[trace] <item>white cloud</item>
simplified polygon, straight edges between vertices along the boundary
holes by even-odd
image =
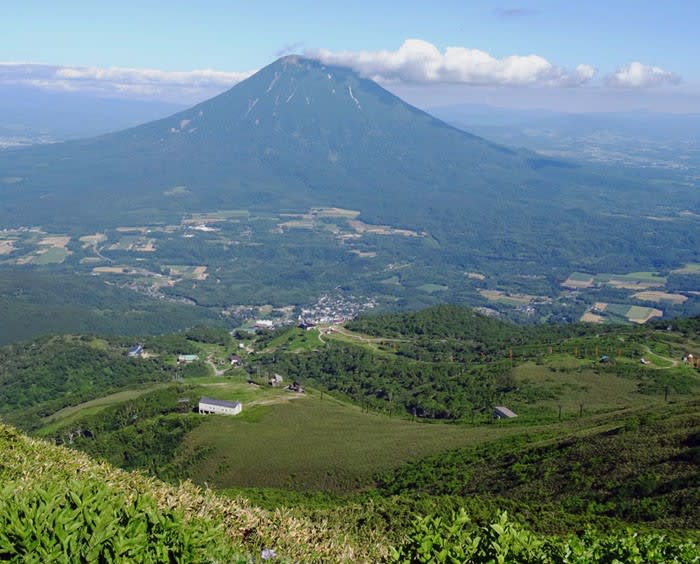
[[[530,85],[575,86],[589,81],[595,73],[595,69],[589,65],[579,65],[573,72],[554,65],[539,55],[512,55],[499,59],[481,50],[462,47],[447,47],[443,53],[434,45],[421,39],[407,39],[397,51],[354,51],[333,52],[326,50],[309,50],[306,55],[320,60],[325,63],[351,67],[362,75],[384,83],[444,83],[480,85]]]
[[[219,92],[234,85],[250,76],[253,72],[229,72],[206,69],[187,71],[165,71],[154,69],[82,67],[78,66],[58,66],[28,63],[0,63],[0,84],[14,84],[31,86],[49,90],[82,91],[140,97],[160,97],[174,99],[181,97],[192,99],[202,98]]]
[[[680,76],[659,67],[647,65],[635,61],[620,68],[607,77],[606,81],[609,86],[618,87],[644,88],[672,84],[678,84],[681,80]]]

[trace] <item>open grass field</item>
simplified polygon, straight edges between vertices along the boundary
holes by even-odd
[[[559,361],[552,361],[549,366],[543,367],[530,362],[517,366],[514,370],[514,377],[520,388],[527,391],[520,397],[516,396],[509,407],[521,415],[537,415],[544,410],[555,413],[561,405],[563,417],[578,415],[582,404],[586,413],[594,413],[634,407],[641,407],[663,402],[663,397],[638,394],[638,381],[609,373],[596,374],[595,369],[591,368],[591,361],[584,362],[571,358],[564,358]]]
[[[306,330],[295,328],[285,332],[271,341],[268,346],[269,349],[278,349],[290,351],[306,351],[320,349],[323,345],[318,329]]]
[[[38,251],[32,256],[31,263],[37,265],[59,264],[65,260],[70,253],[70,251],[63,247],[48,247]]]
[[[370,483],[373,475],[414,459],[452,448],[479,444],[518,430],[516,426],[506,427],[491,425],[476,427],[419,423],[372,413],[365,413],[358,407],[315,393],[293,401],[251,407],[235,418],[211,417],[188,435],[176,462],[187,467],[192,480],[219,488],[244,487],[274,487],[308,491],[317,490],[344,492],[357,490]],[[208,453],[200,459],[196,453],[203,450]]]
[[[159,384],[130,390],[124,390],[99,398],[76,405],[64,408],[44,419],[45,426],[38,431],[38,435],[48,435],[82,417],[96,413],[110,406],[140,397],[142,395],[167,385],[168,384]]]
[[[425,292],[431,294],[438,292],[447,291],[449,286],[437,284],[428,283],[417,287],[417,289]]]

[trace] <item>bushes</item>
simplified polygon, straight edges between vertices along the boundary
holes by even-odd
[[[501,513],[497,521],[479,528],[471,527],[471,521],[463,508],[446,520],[432,516],[417,518],[411,527],[404,543],[397,548],[390,549],[390,562],[401,563],[417,562],[452,563],[471,562],[477,564],[516,563],[521,564],[550,563],[554,564],[627,563],[633,564],[652,563],[700,563],[697,546],[691,542],[676,543],[661,534],[641,535],[631,530],[612,535],[603,535],[588,529],[583,535],[558,538],[539,537],[512,522],[505,512]]]
[[[142,494],[132,498],[109,490],[104,484],[87,480],[66,483],[53,483],[44,488],[37,487],[17,493],[15,484],[7,485],[0,496],[0,559],[21,562],[110,562],[119,561],[142,562],[210,562],[216,560],[230,562],[246,562],[241,558],[237,559],[232,547],[225,539],[219,527],[207,521],[197,520],[185,521],[181,512],[158,509],[154,500]]]

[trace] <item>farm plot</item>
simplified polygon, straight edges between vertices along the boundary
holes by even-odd
[[[334,207],[315,207],[310,210],[313,215],[320,218],[343,218],[354,219],[360,215],[360,211],[346,209]]]
[[[672,271],[673,274],[691,274],[700,275],[700,264],[696,263],[687,263],[683,268],[677,269]]]
[[[663,311],[658,309],[638,306],[631,306],[626,315],[627,319],[633,323],[642,324],[655,317],[663,317]]]
[[[586,311],[581,317],[579,321],[589,323],[605,323],[605,318],[598,314],[594,313],[590,311]]]
[[[590,288],[594,283],[595,279],[593,275],[582,273],[577,272],[573,272],[561,285],[566,288],[575,289],[583,289]]]
[[[608,285],[618,289],[643,290],[666,286],[667,278],[651,272],[634,272],[626,274],[611,274],[599,275],[599,278],[606,279]]]
[[[171,276],[194,280],[204,280],[208,277],[207,266],[187,265],[167,265]]]
[[[681,294],[677,294],[659,291],[642,291],[634,294],[632,297],[642,301],[647,301],[657,303],[661,303],[666,302],[675,305],[682,304],[689,298]]]
[[[59,235],[57,236],[45,236],[36,241],[36,244],[39,248],[33,252],[16,260],[16,264],[29,264],[44,265],[61,263],[72,253],[66,248],[71,239],[70,236]]]
[[[244,219],[249,219],[250,215],[248,210],[218,210],[218,211],[203,213],[192,213],[189,217],[182,220],[182,225],[203,224],[215,222],[222,222],[239,220]]]
[[[490,301],[507,305],[516,306],[528,305],[539,297],[525,294],[516,294],[506,293],[502,291],[494,290],[479,290],[479,293],[484,297]]]

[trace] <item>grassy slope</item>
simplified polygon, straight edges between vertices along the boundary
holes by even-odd
[[[277,405],[254,407],[235,418],[211,418],[192,431],[185,440],[176,464],[188,469],[187,474],[198,483],[206,483],[223,488],[238,486],[255,487],[275,487],[303,490],[353,491],[371,484],[373,475],[414,459],[448,449],[483,443],[510,432],[491,426],[469,428],[446,424],[425,424],[373,413],[364,413],[361,408],[318,393]],[[197,453],[207,451],[205,459],[198,460]]]
[[[495,442],[482,448],[456,450],[407,465],[385,478],[381,490],[393,495],[406,494],[454,495],[466,498],[478,496],[490,503],[497,499],[507,499],[535,514],[538,507],[549,508],[548,512],[575,515],[578,519],[615,518],[630,523],[679,531],[685,529],[697,536],[700,500],[700,413],[698,399],[649,408],[632,409],[582,420],[578,427],[571,424],[549,438],[532,434],[509,441]],[[550,522],[537,525],[543,529],[560,530],[568,525]]]
[[[180,508],[187,518],[199,518],[222,524],[227,536],[233,544],[241,546],[252,554],[259,554],[262,548],[273,548],[293,561],[311,561],[318,560],[343,561],[374,560],[386,550],[380,539],[370,539],[362,544],[353,542],[346,531],[293,516],[291,512],[282,510],[267,512],[252,506],[243,499],[227,500],[187,482],[174,487],[137,473],[129,473],[93,461],[83,454],[26,437],[9,427],[0,424],[0,481],[18,491],[39,488],[62,481],[89,478],[103,483],[113,491],[129,495],[146,494],[154,497],[161,509]]]

